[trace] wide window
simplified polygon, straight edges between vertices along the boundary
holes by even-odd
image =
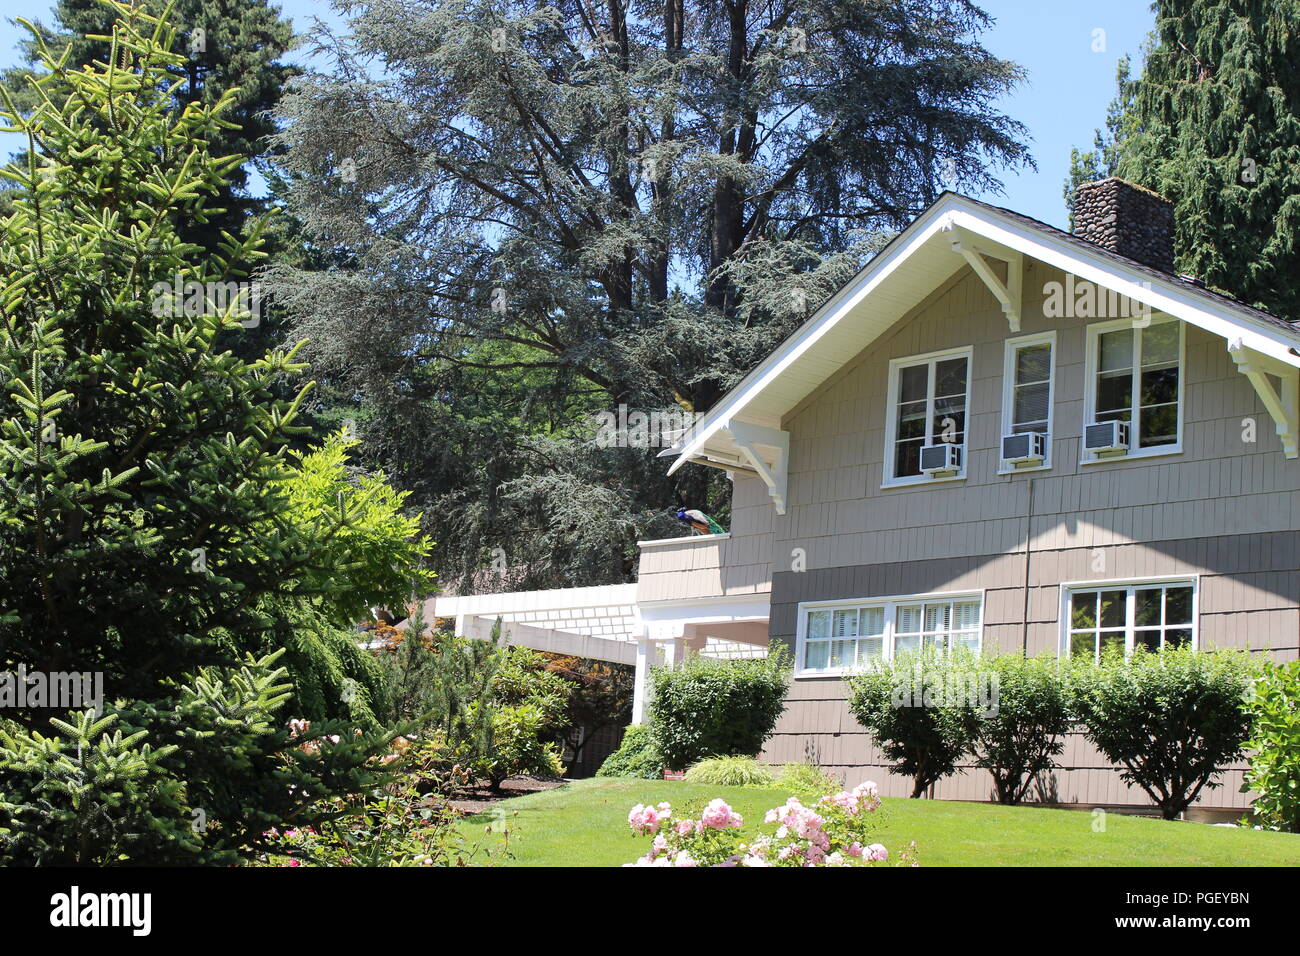
[[[1089,327],[1090,422],[1123,421],[1129,425],[1129,455],[1151,454],[1176,449],[1180,441],[1182,382],[1182,323],[1173,320],[1155,321],[1143,328],[1132,320],[1121,323],[1107,323]]]
[[[962,463],[964,469],[967,414],[969,403],[969,350],[962,350],[891,362],[889,418],[887,425],[886,483],[907,483],[912,480],[927,480],[920,466],[921,448],[926,445],[953,444],[962,448]]]
[[[799,670],[810,673],[847,671],[869,665],[872,661],[891,658],[897,654],[929,649],[946,653],[959,646],[978,652],[981,638],[981,599],[977,596],[946,597],[940,596],[833,606],[816,606],[804,609],[797,649]]]
[[[1062,653],[1097,661],[1110,652],[1122,653],[1126,658],[1138,647],[1157,652],[1167,647],[1195,646],[1195,584],[1191,580],[1167,583],[1121,584],[1069,589],[1066,596],[1066,615]]]

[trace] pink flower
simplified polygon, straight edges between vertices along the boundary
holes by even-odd
[[[880,844],[876,843],[869,845],[866,849],[868,859],[878,862],[882,862],[888,860],[888,853],[885,847]]]
[[[722,830],[730,828],[739,828],[744,824],[741,816],[733,811],[726,802],[719,798],[710,802],[701,815],[701,823],[709,829]]]
[[[654,832],[659,828],[661,820],[666,819],[671,811],[662,812],[655,808],[638,804],[632,808],[628,816],[628,823],[633,832],[638,835],[644,835]]]

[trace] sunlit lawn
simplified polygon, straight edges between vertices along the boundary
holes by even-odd
[[[1106,814],[1101,832],[1095,830],[1092,812],[921,800],[885,799],[874,839],[894,852],[915,839],[922,866],[1300,866],[1300,835]],[[726,788],[667,781],[591,779],[505,801],[489,813],[469,818],[461,826],[471,839],[482,835],[484,827],[502,810],[510,830],[508,866],[613,866],[632,861],[644,853],[649,840],[633,836],[626,825],[627,811],[636,803],[672,802],[674,809],[697,810],[713,797],[722,797],[746,819],[746,828],[761,824],[764,811],[785,801],[788,794],[780,789]]]

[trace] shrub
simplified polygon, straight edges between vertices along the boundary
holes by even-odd
[[[978,716],[962,694],[949,692],[955,681],[970,673],[968,656],[962,655],[942,656],[932,651],[896,657],[849,679],[850,693],[849,708],[861,725],[868,730],[884,755],[895,763],[889,772],[913,777],[912,798],[920,797],[931,785],[955,771],[957,762],[973,748]]]
[[[988,711],[977,712],[977,728],[973,748],[976,766],[990,770],[999,803],[1016,805],[1024,799],[1036,776],[1056,766],[1054,760],[1064,749],[1065,737],[1072,725],[1066,688],[1056,657],[1025,658],[1013,653],[988,659],[982,664],[996,691],[995,706]]]
[[[596,777],[628,777],[644,779],[662,779],[664,762],[656,747],[648,727],[644,723],[627,726],[619,749],[609,755],[596,773]]]
[[[779,771],[778,780],[782,788],[796,795],[814,800],[824,794],[835,792],[842,785],[836,777],[812,763],[787,763]]]
[[[782,711],[790,674],[789,657],[783,646],[777,644],[765,659],[723,660],[699,656],[690,657],[678,668],[652,670],[649,725],[657,748],[665,763],[673,769],[684,768],[705,757],[736,755],[755,757],[771,734]]]
[[[706,759],[698,762],[688,769],[683,779],[690,783],[700,783],[715,786],[771,786],[775,781],[775,776],[772,771],[752,757],[732,756],[725,756]]]
[[[1293,661],[1284,665],[1268,664],[1247,699],[1246,709],[1251,722],[1251,736],[1244,746],[1253,751],[1244,789],[1257,791],[1260,795],[1254,802],[1254,808],[1265,825],[1300,834],[1300,662]]]
[[[1243,702],[1256,669],[1245,653],[1231,650],[1195,651],[1190,648],[1169,648],[1157,654],[1139,649],[1129,660],[1109,659],[1100,664],[1077,662],[1069,669],[1069,694],[1072,710],[1085,726],[1085,734],[1110,761],[1121,766],[1121,778],[1143,790],[1161,810],[1164,819],[1176,819],[1203,791],[1220,785],[1212,779],[1220,767],[1241,757],[1251,724]]]
[[[765,823],[779,825],[775,833],[747,839],[741,831],[745,820],[721,799],[711,800],[696,820],[689,816],[677,817],[669,803],[631,808],[627,824],[635,835],[655,837],[648,853],[630,866],[686,867],[861,866],[888,859],[885,846],[868,842],[874,826],[873,814],[881,806],[875,784],[866,782],[851,790],[821,797],[811,808],[792,796],[785,805],[767,811]]]

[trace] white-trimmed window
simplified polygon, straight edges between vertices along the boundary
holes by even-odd
[[[1087,423],[1119,420],[1129,424],[1129,447],[1126,457],[1181,451],[1184,380],[1184,331],[1182,322],[1167,318],[1149,318],[1144,327],[1141,320],[1129,319],[1092,325],[1087,330],[1087,386],[1086,405]]]
[[[971,349],[968,347],[892,361],[890,365],[888,418],[886,424],[885,485],[905,484],[933,480],[920,469],[920,450],[925,445],[954,444],[962,448],[962,466],[955,477],[965,475],[967,414],[970,402],[970,375]]]
[[[1157,652],[1167,647],[1197,646],[1196,580],[1191,580],[1074,586],[1063,589],[1063,608],[1062,655],[1085,657],[1099,662],[1109,648],[1121,650],[1126,658],[1138,647]]]
[[[801,605],[796,647],[799,673],[808,675],[841,673],[861,668],[875,661],[924,648],[948,652],[957,647],[963,647],[978,653],[981,645],[982,594],[964,594],[882,599],[850,603]]]
[[[1045,436],[1045,457],[1041,467],[1050,467],[1052,452],[1052,433],[1054,389],[1055,330],[1011,339],[1005,342],[1003,409],[1003,435],[1038,433]]]

